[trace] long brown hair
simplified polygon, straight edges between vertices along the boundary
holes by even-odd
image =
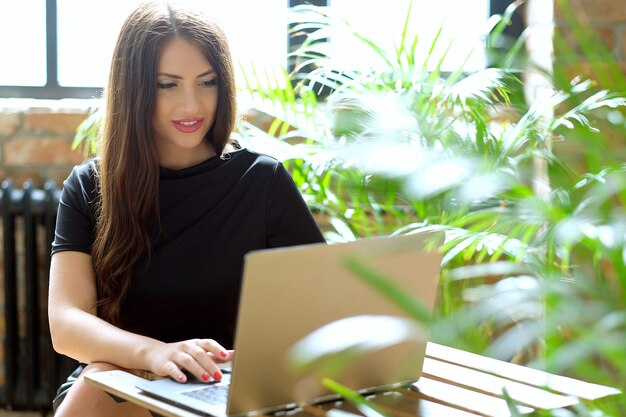
[[[159,160],[154,141],[152,122],[157,84],[156,74],[159,54],[165,43],[175,37],[185,39],[200,49],[217,74],[219,96],[215,120],[206,137],[219,156],[229,141],[235,122],[235,87],[232,61],[225,35],[217,25],[198,12],[175,8],[162,2],[149,2],[138,6],[129,16],[123,25],[114,50],[108,84],[104,95],[105,103],[101,134],[100,154],[97,180],[100,196],[95,238],[92,252],[98,297],[98,316],[112,323],[119,323],[120,306],[128,290],[133,267],[142,255],[150,256],[151,241],[159,227],[158,214]]]

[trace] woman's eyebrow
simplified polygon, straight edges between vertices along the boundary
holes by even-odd
[[[216,72],[212,69],[210,69],[198,75],[196,78],[200,78],[214,73]]]
[[[176,79],[183,79],[183,77],[182,76],[164,72],[160,72],[156,74],[158,75],[156,76],[164,76]],[[212,68],[198,75],[196,78],[200,78],[214,73],[215,72]]]

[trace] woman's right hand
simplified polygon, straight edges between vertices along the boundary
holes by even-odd
[[[223,378],[218,364],[231,361],[234,351],[228,350],[212,339],[191,339],[173,343],[160,343],[150,351],[147,357],[150,371],[160,376],[168,376],[177,381],[183,383],[188,381],[183,369],[206,383],[212,379],[218,381]]]

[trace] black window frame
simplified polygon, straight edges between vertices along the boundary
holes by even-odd
[[[102,87],[79,87],[61,86],[58,81],[58,47],[57,24],[57,0],[46,0],[46,84],[42,86],[6,86],[0,85],[0,98],[62,99],[66,98],[87,99],[101,97]],[[507,29],[507,33],[512,36],[520,36],[524,29],[524,25],[521,13],[516,13],[512,23]],[[489,15],[502,14],[506,8],[513,0],[489,0]],[[312,4],[320,6],[328,5],[330,0],[289,0],[287,6],[291,7],[300,4]],[[292,39],[288,36],[288,51],[293,51],[302,43],[302,39]],[[289,69],[293,69],[291,62],[285,63]]]

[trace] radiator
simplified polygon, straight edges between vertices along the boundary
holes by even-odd
[[[4,286],[4,315],[0,319],[0,337],[4,336],[2,348],[4,383],[0,389],[0,406],[10,410],[29,410],[46,412],[51,409],[51,402],[58,386],[76,366],[76,362],[55,352],[52,348],[47,317],[47,295],[50,258],[50,246],[53,240],[56,214],[60,192],[53,181],[47,181],[42,190],[35,188],[30,181],[25,182],[22,188],[17,188],[8,180],[3,182],[0,192],[0,214],[2,218]]]

